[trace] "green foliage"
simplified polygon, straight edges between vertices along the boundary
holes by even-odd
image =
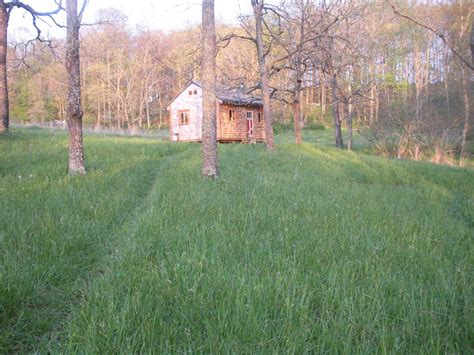
[[[474,194],[474,171],[405,161],[392,161],[311,144],[295,145],[280,144],[276,152],[268,155],[263,145],[220,145],[221,179],[213,182],[200,178],[201,145],[164,143],[148,139],[85,136],[88,175],[81,178],[66,177],[66,134],[15,129],[0,140],[0,352],[103,353],[171,352],[224,353],[322,352],[331,353],[469,353],[473,342],[472,285],[471,279]]]
[[[310,124],[314,123],[323,125],[332,126],[332,111],[330,106],[326,107],[326,111],[323,115],[322,111],[322,107],[319,105],[311,105],[306,108],[306,117],[307,121]]]
[[[325,130],[325,126],[319,123],[312,122],[308,124],[304,127],[304,129],[309,130],[317,131],[318,130]]]
[[[292,123],[278,122],[274,122],[273,127],[275,135],[276,134],[280,134],[284,132],[293,131],[293,125]]]
[[[17,120],[23,122],[28,120],[28,113],[30,102],[29,97],[28,78],[25,72],[23,75],[18,73],[16,80],[11,82],[9,88],[10,110],[10,115],[13,120]]]

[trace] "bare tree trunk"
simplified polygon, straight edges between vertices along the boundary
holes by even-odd
[[[217,103],[215,91],[216,91],[216,75],[215,71],[216,63],[216,42],[215,23],[214,0],[203,0],[202,5],[202,71],[203,93],[203,108],[202,131],[202,143],[203,157],[202,174],[204,177],[217,178],[219,174],[218,169],[217,142]]]
[[[333,42],[333,38],[329,38],[329,71],[331,75],[332,107],[333,122],[335,129],[335,140],[337,148],[343,148],[343,140],[341,128],[341,120],[339,106],[339,102],[337,93],[338,89],[337,74],[335,69],[333,60],[332,55],[333,47],[334,49]]]
[[[470,40],[471,58],[472,63],[474,66],[474,23],[473,21],[471,27]]]
[[[337,77],[335,73],[331,74],[333,76],[331,85],[332,87],[332,103],[333,119],[335,130],[335,139],[337,148],[343,148],[343,141],[341,127],[341,123],[339,105],[337,94]]]
[[[302,142],[301,125],[301,104],[299,100],[299,92],[295,92],[294,95],[294,99],[292,104],[294,121],[295,141],[296,144],[301,144]]]
[[[352,100],[350,97],[347,110],[346,122],[348,131],[347,148],[351,152],[353,148],[353,119],[352,104]]]
[[[266,146],[268,151],[274,150],[273,118],[273,115],[271,107],[271,101],[269,83],[263,40],[263,12],[264,0],[251,0],[256,23],[256,42],[258,57],[260,80],[260,84],[263,97],[263,106],[266,142]]]
[[[306,16],[304,4],[305,3],[301,2],[301,17],[299,25],[299,40],[297,46],[298,52],[295,59],[296,69],[295,76],[295,85],[293,95],[293,112],[294,120],[295,142],[298,146],[302,141],[302,134],[301,130],[302,126],[301,107],[302,86],[302,82],[304,73],[304,69],[302,66],[302,57],[301,52],[303,47],[303,43],[305,35],[305,20],[306,22],[305,14]],[[309,94],[307,89],[304,90],[305,98],[305,114],[306,116],[306,111],[309,105]]]
[[[449,57],[450,56],[446,55],[445,75],[444,82],[445,85],[446,101],[447,106],[448,120],[452,119],[451,118],[451,109],[450,104],[449,85],[448,79],[449,77],[449,69],[450,71],[449,64]]]
[[[7,75],[7,70],[6,66],[7,58],[7,35],[9,15],[5,4],[3,0],[0,0],[0,134],[7,132],[9,128],[9,100],[8,96]]]
[[[159,93],[159,129],[161,129],[162,123],[162,95],[163,94]]]
[[[99,98],[98,96],[97,107],[97,115],[95,128],[98,130],[101,128],[101,103]]]
[[[348,132],[347,147],[348,151],[352,151],[353,145],[353,110],[352,104],[353,100],[352,93],[352,85],[353,77],[352,68],[351,68],[347,90],[348,90],[348,98],[345,103],[345,111],[346,109],[345,115]]]
[[[325,78],[322,70],[320,68],[319,73],[320,80],[321,100],[321,122],[324,122],[326,110],[326,91]]]
[[[151,125],[150,113],[149,108],[149,99],[148,84],[146,88],[145,99],[145,106],[146,116],[147,124],[147,128],[150,129]]]
[[[375,118],[375,71],[372,62],[370,62],[369,65],[368,71],[369,79],[371,83],[370,93],[369,112],[369,123],[372,127],[375,121],[374,116]]]
[[[462,75],[463,91],[465,118],[462,134],[461,148],[460,155],[460,164],[463,165],[465,157],[465,149],[467,136],[469,129],[470,107],[469,94],[470,84],[467,77],[468,73],[463,67],[461,71]]]
[[[68,105],[67,109],[69,134],[69,174],[85,174],[85,166],[83,148],[82,119],[83,113],[81,109],[80,55],[79,54],[80,44],[79,40],[80,18],[77,7],[77,0],[67,0],[67,42],[66,59],[65,64],[68,76]]]

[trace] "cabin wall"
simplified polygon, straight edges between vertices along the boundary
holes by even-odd
[[[254,138],[258,141],[262,141],[264,142],[266,138],[264,120],[260,122],[258,122],[258,118],[257,113],[259,112],[263,115],[263,108],[260,108],[255,110],[254,115]]]
[[[247,112],[252,110],[254,117],[254,121],[253,138],[259,141],[264,141],[265,137],[264,122],[258,123],[258,119],[257,113],[264,111],[260,108],[247,107],[224,104],[219,106],[218,119],[218,141],[244,141],[248,139],[247,133]],[[234,121],[230,121],[229,114],[229,110],[234,110],[236,116]]]
[[[192,83],[176,98],[170,106],[170,141],[200,141],[202,138],[202,89],[198,86]],[[185,125],[180,125],[179,120],[179,112],[182,110],[189,110],[189,124]],[[190,90],[193,94],[189,95]],[[195,90],[198,94],[194,94]]]

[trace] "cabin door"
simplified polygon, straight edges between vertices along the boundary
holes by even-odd
[[[253,138],[253,111],[247,111],[246,117],[247,119],[247,137],[249,138]]]

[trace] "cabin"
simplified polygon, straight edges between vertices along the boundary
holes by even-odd
[[[245,92],[243,86],[236,88],[232,88],[221,86],[217,86],[216,90],[217,102],[217,140],[220,142],[250,142],[265,141],[265,133],[262,100]],[[182,142],[198,142],[202,141],[202,123],[203,111],[202,86],[199,82],[193,81],[169,104],[168,108],[170,119],[170,140]]]

